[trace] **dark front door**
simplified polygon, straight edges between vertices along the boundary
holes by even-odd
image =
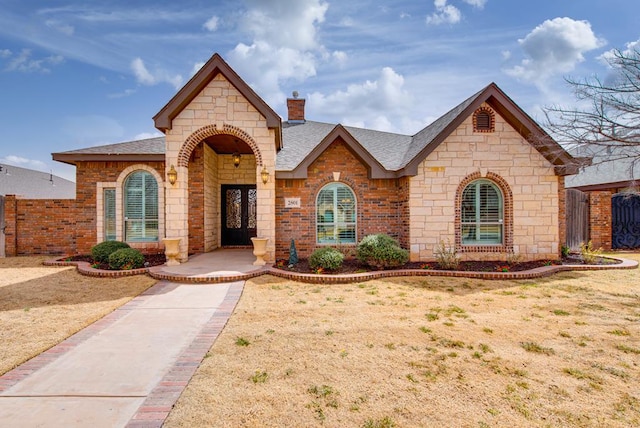
[[[222,204],[221,210],[222,214],[222,246],[228,246],[251,245],[250,237],[256,237],[256,225],[257,221],[256,210],[257,193],[255,185],[222,185],[222,196],[221,200]]]

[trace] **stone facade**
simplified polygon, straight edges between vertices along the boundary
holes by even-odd
[[[253,150],[255,162],[251,182],[256,184],[258,197],[257,209],[258,213],[257,224],[258,234],[270,239],[268,249],[267,260],[273,260],[275,247],[275,182],[273,178],[265,184],[256,179],[264,166],[274,176],[276,151],[275,140],[275,131],[267,127],[266,120],[248,100],[221,74],[217,74],[188,105],[184,107],[172,121],[172,126],[166,133],[166,166],[174,165],[178,173],[178,180],[174,185],[166,184],[166,199],[167,237],[178,237],[183,238],[198,232],[189,227],[190,214],[189,161],[193,152],[205,139],[219,135],[230,135],[243,141]],[[222,177],[229,182],[238,183],[246,174],[233,169],[219,172],[218,177]],[[191,244],[188,239],[183,239],[180,244],[181,252],[180,261],[186,261]],[[208,174],[211,187],[216,184],[211,170]],[[204,241],[197,237],[196,247],[203,248]],[[210,210],[215,210],[216,203],[212,199],[208,205]],[[205,231],[208,236],[208,245],[213,247],[215,243]],[[225,156],[218,156],[218,169]],[[204,195],[215,190],[204,188]],[[218,193],[222,181],[218,181]],[[213,225],[209,216],[209,228]],[[210,159],[208,166],[214,164]]]
[[[456,130],[421,163],[418,174],[410,179],[410,251],[412,260],[433,260],[434,248],[442,241],[456,246],[463,259],[504,260],[509,253],[519,254],[525,259],[557,259],[559,255],[559,204],[560,178],[554,174],[553,166],[541,155],[514,129],[501,116],[496,114],[494,133],[474,132],[472,117],[467,118]],[[480,248],[467,248],[456,241],[456,193],[464,179],[474,175],[491,179],[512,194],[511,206],[505,196],[505,234],[508,238],[507,228],[512,228],[512,243],[507,242],[501,246],[484,246]],[[513,219],[510,225],[507,218]]]

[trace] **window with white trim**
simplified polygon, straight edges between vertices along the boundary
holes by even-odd
[[[322,244],[331,244],[352,243],[356,243],[356,200],[353,191],[347,186],[341,183],[331,183],[322,188],[318,194],[316,202],[317,222],[317,243]]]
[[[103,209],[104,213],[103,234],[105,241],[116,240],[116,188],[103,188]]]
[[[503,243],[504,229],[504,209],[503,196],[501,191],[496,184],[489,180],[483,179],[472,181],[462,192],[461,211],[461,233],[463,245],[490,245]]]
[[[158,185],[156,180],[152,174],[146,171],[140,170],[132,173],[125,180],[123,188],[124,200],[124,237],[126,242],[141,241],[158,241],[158,231],[159,227],[158,210]]]

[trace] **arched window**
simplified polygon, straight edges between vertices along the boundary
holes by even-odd
[[[356,200],[353,191],[347,186],[341,183],[331,183],[322,188],[318,194],[316,203],[317,223],[317,243],[322,244],[329,244],[352,243],[356,243]]]
[[[461,236],[463,245],[481,245],[502,244],[504,235],[504,201],[502,193],[496,184],[489,180],[484,179],[480,179],[472,182],[464,188],[461,200]]]
[[[159,224],[158,215],[158,185],[156,180],[152,174],[146,171],[139,170],[134,172],[125,179],[123,191],[124,195],[124,237],[126,242],[137,241],[158,241],[158,235]]]

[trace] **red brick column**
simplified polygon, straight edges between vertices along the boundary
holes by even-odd
[[[611,216],[612,218],[611,205],[612,190],[604,190],[602,191],[592,191],[589,196],[590,208],[590,238],[594,247],[610,250],[612,243]]]
[[[5,198],[5,253],[6,257],[14,257],[17,255],[16,240],[16,207],[17,203],[15,195],[7,195]]]
[[[561,252],[562,247],[566,245],[566,226],[567,222],[566,215],[566,200],[565,177],[563,176],[558,176],[558,197],[559,211],[558,215],[559,223],[559,237],[558,248]]]

